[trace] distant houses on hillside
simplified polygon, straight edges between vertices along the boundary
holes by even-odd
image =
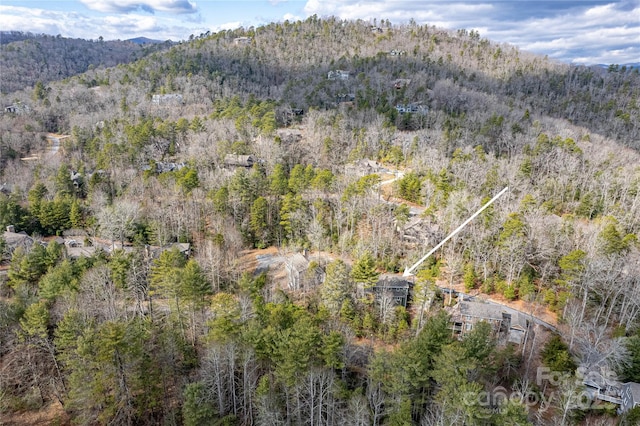
[[[345,166],[345,174],[355,176],[366,176],[371,174],[382,173],[386,170],[381,164],[374,160],[366,159],[360,159],[346,165]]]
[[[348,71],[342,70],[332,70],[328,72],[327,77],[330,80],[347,80],[350,78],[350,74]]]
[[[224,164],[225,166],[234,168],[237,167],[251,168],[253,165],[262,163],[262,160],[253,155],[247,155],[227,154],[224,159]]]
[[[24,232],[20,232],[16,233],[14,225],[8,225],[6,230],[3,234],[4,241],[6,242],[7,249],[9,253],[13,253],[16,249],[21,248],[26,249],[32,246],[35,242],[35,240]]]
[[[383,34],[391,30],[390,29],[389,27],[381,27],[373,25],[372,24],[369,28],[372,34]]]
[[[238,37],[234,39],[234,44],[237,45],[247,45],[251,43],[252,39],[252,37],[248,37],[244,36],[246,37]]]
[[[411,113],[415,113],[425,115],[428,113],[429,109],[425,106],[420,103],[413,103],[409,104],[400,104],[396,105],[396,109],[400,114]]]
[[[186,163],[182,162],[177,163],[173,162],[153,162],[149,165],[142,166],[142,171],[151,171],[159,174],[163,173],[176,171],[186,167]]]
[[[7,113],[20,115],[29,112],[30,110],[29,106],[25,105],[20,102],[16,102],[16,103],[9,105],[5,106],[4,108],[4,112]]]
[[[289,145],[296,144],[300,142],[303,138],[303,134],[301,130],[297,129],[289,128],[281,129],[276,130],[277,136],[282,144]]]
[[[8,252],[12,253],[19,248],[26,250],[30,249],[35,244],[40,244],[44,246],[54,241],[65,246],[67,255],[71,258],[77,258],[93,256],[98,251],[102,251],[109,254],[115,250],[133,251],[134,247],[130,245],[123,245],[119,242],[112,242],[97,238],[89,238],[84,230],[78,229],[64,231],[62,237],[58,237],[52,240],[48,238],[45,240],[35,238],[28,235],[24,232],[15,232],[15,227],[9,224],[2,236],[6,243]],[[172,243],[162,246],[145,245],[144,252],[149,258],[157,258],[164,251],[176,248],[182,254],[186,257],[191,256],[191,245],[188,243]]]
[[[340,93],[336,95],[336,102],[337,104],[346,103],[351,103],[355,101],[356,97],[357,96],[353,93]]]
[[[182,94],[176,93],[172,93],[168,94],[156,94],[152,95],[152,103],[156,105],[176,105],[183,104],[184,102]]]

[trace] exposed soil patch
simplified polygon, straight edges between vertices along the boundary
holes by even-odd
[[[37,411],[31,411],[15,413],[11,413],[7,415],[0,414],[0,425],[5,426],[34,426],[55,425],[64,426],[71,425],[71,420],[59,401],[55,401]]]

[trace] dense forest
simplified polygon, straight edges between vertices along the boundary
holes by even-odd
[[[60,424],[204,424],[501,425],[638,424],[639,408],[617,415],[616,404],[585,401],[585,371],[619,382],[640,382],[640,74],[616,64],[604,69],[565,65],[484,39],[475,31],[450,32],[424,25],[314,18],[202,35],[164,50],[128,52],[135,61],[97,62],[85,72],[25,80],[0,95],[0,226],[8,231],[0,242],[0,422],[28,425],[31,413],[52,412]],[[462,291],[480,300],[492,299],[528,315],[527,338],[519,343],[504,342],[490,322],[480,322],[459,337],[452,329],[452,316],[463,301]],[[397,277],[506,186],[509,190],[417,269],[409,281],[409,303],[397,303],[390,292],[374,292],[383,277]],[[2,45],[3,93],[5,69],[33,65],[11,60],[11,50],[24,41]],[[67,52],[71,64],[87,55],[50,36],[51,49]],[[552,380],[541,380],[540,371],[550,372]]]
[[[38,82],[45,83],[70,77],[98,67],[112,67],[122,63],[133,62],[153,52],[164,50],[171,46],[173,42],[146,44],[142,44],[131,41],[104,41],[101,37],[95,41],[79,39],[74,39],[43,34],[35,34],[10,31],[0,32],[0,68],[2,75],[0,82],[0,92],[7,94],[33,86]]]

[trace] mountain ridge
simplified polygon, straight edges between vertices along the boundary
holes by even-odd
[[[116,40],[106,41],[101,38],[97,40],[74,39],[43,34],[36,34],[17,32],[3,32],[4,36],[0,36],[0,69],[2,73],[0,80],[0,91],[7,93],[34,86],[37,82],[46,83],[59,80],[83,73],[91,68],[100,67],[110,67],[137,60],[155,51],[168,48],[173,42],[157,42],[146,38],[147,42],[142,42]]]

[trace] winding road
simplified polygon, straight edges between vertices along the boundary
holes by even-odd
[[[22,161],[34,161],[42,159],[48,160],[51,159],[58,154],[61,146],[61,140],[70,137],[70,135],[61,135],[50,133],[49,132],[46,136],[49,145],[46,150],[33,152],[30,156],[21,158]]]

